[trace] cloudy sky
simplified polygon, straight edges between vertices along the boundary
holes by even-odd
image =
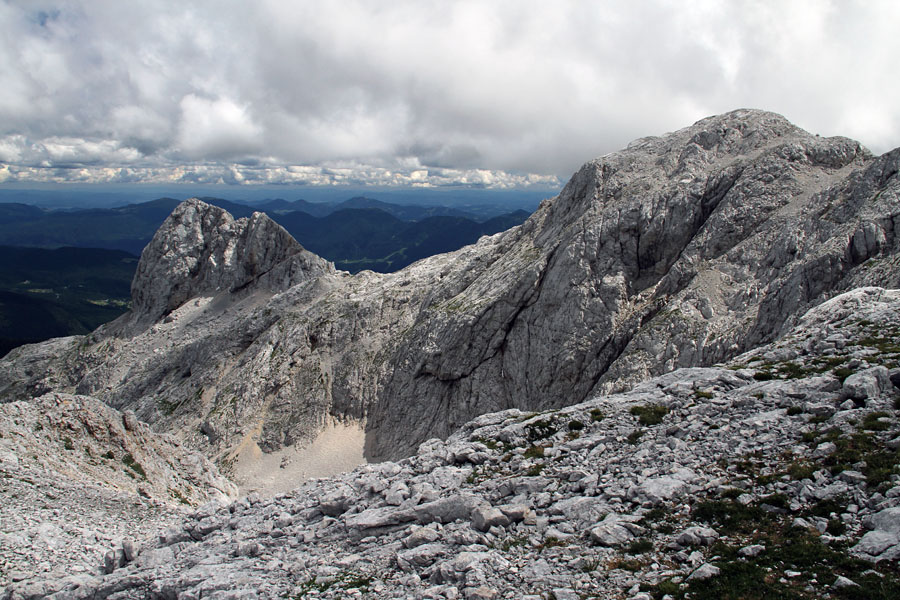
[[[853,136],[878,154],[900,145],[899,2],[838,0],[683,1],[643,0],[604,1],[250,0],[242,1],[0,0],[0,180],[8,185],[23,182],[287,183],[517,187],[558,184],[586,160],[622,147],[634,138],[678,129],[708,115],[746,106],[774,110],[814,133]]]

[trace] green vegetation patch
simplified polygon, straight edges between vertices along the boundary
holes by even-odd
[[[571,420],[568,424],[568,429],[573,432],[582,430],[585,426],[583,422],[576,420]]]
[[[175,402],[162,398],[157,398],[156,400],[157,406],[162,413],[167,416],[171,416],[183,402]]]
[[[321,593],[325,592],[331,589],[340,589],[349,590],[354,589],[364,593],[368,592],[374,578],[371,576],[348,572],[344,572],[332,578],[322,578],[321,581],[317,581],[318,578],[312,578],[302,583],[298,587],[298,592],[293,596],[294,600],[303,600],[309,595],[316,597]]]
[[[890,416],[887,412],[879,411],[874,411],[867,414],[864,418],[862,424],[862,429],[869,431],[883,431],[888,429],[890,425],[889,421],[881,420]]]
[[[653,544],[648,538],[640,538],[630,542],[626,548],[627,553],[634,555],[641,554],[652,551],[653,549]]]
[[[855,369],[847,367],[837,367],[832,370],[833,375],[838,378],[842,384],[851,374],[855,373]]]
[[[496,450],[500,447],[496,440],[482,437],[476,437],[472,440],[482,444],[491,450]]]
[[[126,466],[144,479],[147,479],[146,473],[140,463],[135,460],[131,453],[129,453],[123,456],[122,461]]]
[[[633,406],[630,410],[631,414],[638,417],[638,421],[643,425],[650,426],[660,424],[669,411],[668,407],[658,404],[652,405]]]
[[[791,478],[795,480],[812,479],[814,473],[817,469],[815,465],[807,461],[801,460],[796,460],[788,464],[787,469],[787,473]]]
[[[525,434],[529,442],[536,442],[553,436],[558,430],[558,426],[554,418],[545,418],[529,423],[525,427]]]
[[[526,449],[523,455],[524,458],[529,459],[540,458],[544,457],[545,451],[545,446],[535,445]]]
[[[529,467],[525,474],[528,476],[539,476],[543,471],[546,466],[542,463],[538,463]]]
[[[895,566],[883,563],[878,565],[849,556],[842,545],[830,546],[824,543],[818,532],[791,526],[793,515],[782,515],[761,509],[762,504],[777,506],[787,504],[787,498],[774,493],[760,500],[759,505],[745,506],[727,499],[718,499],[701,502],[694,507],[692,518],[714,525],[727,541],[717,542],[711,549],[712,563],[720,569],[719,575],[703,581],[689,581],[681,586],[670,580],[641,587],[658,600],[667,594],[677,599],[706,600],[718,599],[737,600],[813,599],[822,597],[883,599],[900,597],[900,580]],[[819,502],[805,514],[827,515],[842,512],[846,498]],[[756,557],[738,557],[738,549],[750,544],[762,544],[766,549]],[[860,587],[832,591],[830,586],[839,574],[857,583]],[[840,535],[846,531],[845,525],[836,518],[828,522],[829,534]],[[784,577],[788,569],[800,574],[794,577]]]
[[[854,465],[864,463],[860,470],[866,477],[868,486],[879,486],[890,481],[892,475],[900,473],[900,451],[887,448],[869,428],[873,428],[877,431],[883,430],[882,425],[888,425],[878,419],[887,413],[873,412],[866,416],[857,431],[845,435],[835,427],[822,432],[811,432],[802,439],[812,446],[825,442],[835,443],[835,451],[821,459],[821,465],[828,468],[834,476],[843,471],[854,469]]]
[[[773,515],[756,505],[745,505],[729,499],[704,500],[696,505],[692,513],[692,518],[712,525],[722,534],[729,535],[737,533],[749,534],[754,532],[761,525],[770,522],[774,519]]]

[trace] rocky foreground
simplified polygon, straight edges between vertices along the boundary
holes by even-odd
[[[110,548],[101,572],[10,584],[2,598],[218,598],[510,598],[571,600],[585,598],[894,598],[900,596],[900,451],[900,290],[862,288],[831,299],[807,313],[793,329],[774,343],[751,351],[722,366],[681,369],[650,380],[624,393],[601,396],[568,408],[536,414],[514,409],[478,417],[445,441],[429,440],[407,459],[364,466],[342,476],[309,481],[292,492],[266,500],[254,494],[232,504],[210,503],[175,525],[121,548]]]
[[[51,393],[27,402],[0,403],[0,586],[36,577],[61,577],[73,573],[94,573],[111,546],[151,535],[163,524],[179,522],[187,508],[216,500],[224,503],[237,496],[237,488],[204,457],[187,449],[171,436],[156,433],[130,413],[122,413],[90,397]]]

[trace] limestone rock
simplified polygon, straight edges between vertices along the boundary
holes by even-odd
[[[702,545],[706,546],[710,545],[718,539],[719,535],[713,528],[695,526],[686,529],[677,536],[676,541],[683,546],[695,546]],[[750,555],[748,550],[748,555]]]
[[[699,567],[688,577],[688,581],[693,580],[701,581],[715,577],[720,574],[720,569],[712,564],[706,563]]]
[[[39,468],[81,483],[91,483],[124,492],[139,495],[176,506],[196,506],[217,498],[226,500],[237,496],[237,488],[206,458],[184,447],[171,438],[154,433],[147,424],[137,421],[133,415],[123,414],[92,397],[55,393],[50,393],[30,401],[0,404],[0,449],[17,457],[15,464],[23,468]]]
[[[879,366],[859,372],[853,374],[847,377],[843,385],[842,394],[846,397],[853,400],[866,400],[886,391],[891,386],[889,378],[889,371],[883,366]]]
[[[269,497],[255,493],[230,503],[210,501],[188,515],[154,514],[156,504],[133,495],[114,498],[97,493],[100,487],[60,481],[23,467],[30,457],[0,460],[0,552],[2,600],[47,596],[119,600],[185,597],[458,598],[490,594],[497,598],[585,597],[652,597],[657,582],[670,581],[692,596],[734,560],[774,573],[755,583],[768,594],[788,580],[802,583],[809,597],[825,597],[837,588],[814,564],[784,564],[780,544],[793,523],[792,539],[835,558],[861,595],[878,592],[872,586],[895,584],[900,542],[895,530],[900,488],[890,473],[876,486],[867,467],[863,478],[827,468],[845,446],[864,432],[866,447],[882,452],[900,431],[893,394],[875,394],[863,407],[816,416],[788,407],[841,402],[839,376],[820,369],[852,365],[858,373],[895,360],[891,346],[871,351],[876,333],[900,330],[900,290],[860,288],[835,297],[810,310],[778,340],[715,367],[678,369],[618,394],[598,395],[582,403],[534,415],[510,409],[468,421],[445,441],[433,440],[402,461],[364,465],[344,474],[307,480],[292,491]],[[666,405],[665,426],[646,425],[636,443],[628,435],[636,429],[632,406]],[[682,481],[684,494],[656,494],[655,503],[632,491],[660,479]],[[766,527],[732,527],[721,515],[745,519],[766,510]],[[113,412],[125,435],[151,434],[143,423]],[[84,526],[98,515],[112,534]],[[478,463],[456,460],[466,449],[479,454]],[[778,360],[791,363],[782,373],[774,370]],[[804,470],[802,479],[786,475],[799,467]],[[820,342],[844,339],[843,348]]]
[[[472,512],[472,523],[475,529],[484,532],[495,526],[504,527],[510,523],[510,519],[502,512],[498,509],[490,506],[481,506],[475,508]]]
[[[297,283],[334,270],[333,265],[304,249],[280,226],[263,213],[255,213],[249,218],[236,220],[225,210],[196,199],[190,199],[180,204],[166,220],[143,251],[132,286],[132,318],[139,323],[152,324],[192,298],[264,287],[273,291],[281,291]]]
[[[633,524],[629,520],[623,519],[619,515],[612,513],[596,526],[590,530],[590,536],[592,541],[596,544],[613,547],[622,545],[634,538],[636,534],[642,532],[641,528]]]

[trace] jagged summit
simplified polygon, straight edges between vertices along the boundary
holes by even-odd
[[[849,283],[844,279],[858,263],[897,246],[893,236],[874,234],[887,242],[852,258],[846,242],[859,227],[890,231],[895,208],[896,176],[881,180],[887,195],[848,192],[854,181],[886,170],[896,173],[897,152],[875,159],[857,143],[845,138],[824,139],[804,132],[777,115],[756,111],[735,111],[658,138],[645,138],[623,150],[586,163],[572,178],[557,198],[545,202],[519,231],[506,236],[511,247],[443,304],[436,303],[421,317],[412,342],[401,346],[390,381],[370,420],[371,428],[385,427],[399,414],[412,414],[406,424],[422,436],[447,434],[475,413],[466,407],[481,405],[500,410],[514,406],[537,410],[585,399],[598,392],[616,389],[680,366],[712,364],[771,338],[806,308]],[[371,456],[392,456],[402,441],[390,434],[369,437]],[[895,282],[896,270],[888,267],[883,273]],[[878,214],[888,221],[868,221]],[[414,398],[435,398],[427,404]]]
[[[223,209],[193,198],[180,203],[166,220],[143,251],[132,285],[132,318],[138,322],[153,323],[192,298],[226,292],[245,292],[260,288],[275,292],[284,290],[300,282],[335,270],[332,264],[304,249],[289,233],[263,213],[255,213],[250,217],[236,220]]]

